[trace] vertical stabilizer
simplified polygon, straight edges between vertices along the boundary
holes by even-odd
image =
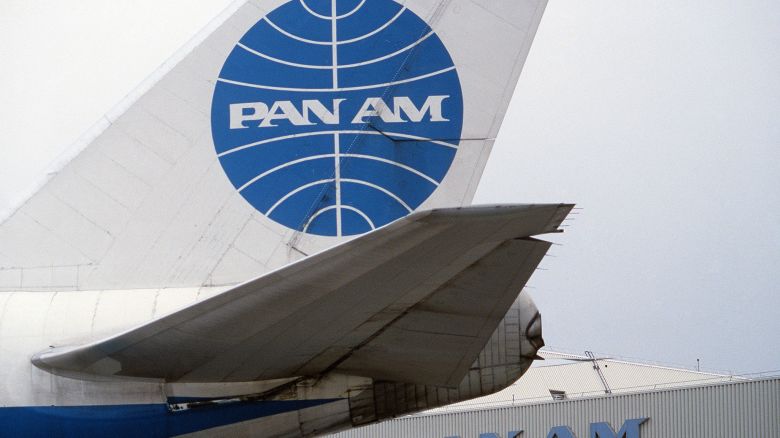
[[[256,0],[235,4],[116,111],[102,119],[99,132],[83,142],[79,152],[0,226],[0,290],[95,289],[208,286],[242,282],[311,253],[380,227],[419,209],[470,204],[546,4],[545,0]]]

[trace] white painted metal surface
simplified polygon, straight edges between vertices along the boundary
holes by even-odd
[[[386,381],[413,383],[457,387],[551,244],[526,237],[555,231],[572,206],[542,205],[441,210],[415,214],[369,235],[311,257],[120,336],[84,346],[62,347],[38,354],[34,360],[37,366],[60,373],[65,371],[194,382],[251,381],[326,374],[329,370]]]
[[[60,336],[80,341],[101,338],[106,332],[121,331],[151,317],[161,315],[171,303],[189,303],[205,299],[219,290],[174,290],[144,291],[117,310],[125,291],[74,292],[0,293],[0,353],[4,365],[0,370],[2,401],[0,409],[30,406],[48,407],[121,406],[168,406],[172,397],[230,400],[241,394],[250,398],[235,403],[249,403],[253,401],[334,400],[324,406],[295,410],[281,415],[261,416],[255,420],[234,422],[210,433],[226,433],[232,436],[294,436],[314,434],[319,431],[347,428],[355,424],[366,424],[376,420],[458,401],[492,392],[515,380],[529,367],[538,347],[541,333],[537,322],[538,312],[527,294],[521,294],[494,332],[460,384],[455,388],[387,382],[373,382],[369,379],[337,373],[312,377],[232,383],[167,383],[161,379],[108,378],[95,375],[66,375],[51,374],[33,365],[28,352],[45,349],[50,339]],[[149,429],[151,435],[160,436],[159,430]],[[137,427],[146,427],[140,418]],[[12,425],[4,423],[5,431]],[[203,415],[215,415],[206,411]]]
[[[215,83],[226,58],[247,29],[286,0],[252,0],[232,7],[155,75],[114,112],[106,116],[98,130],[81,143],[72,160],[63,164],[42,188],[0,225],[0,290],[86,290],[213,286],[242,282],[345,240],[294,232],[256,212],[233,188],[220,167],[210,129],[211,106]],[[464,96],[464,125],[458,153],[442,185],[420,208],[452,207],[470,204],[546,4],[545,0],[495,1],[407,0],[403,5],[427,21],[442,39],[457,66]]]
[[[393,232],[393,225],[349,242],[353,237],[331,237],[271,219],[271,210],[256,208],[230,178],[218,148],[215,120],[233,110],[234,103],[213,110],[219,86],[230,82],[223,68],[250,29],[269,22],[268,13],[296,7],[306,20],[327,20],[330,40],[305,43],[327,45],[332,58],[332,94],[350,90],[338,86],[340,64],[339,21],[364,8],[367,18],[378,19],[380,1],[336,0],[308,4],[310,0],[254,0],[237,2],[98,125],[51,174],[38,191],[0,223],[0,425],[23,430],[61,431],[64,423],[86,434],[131,433],[133,424],[146,425],[149,435],[177,435],[223,426],[219,433],[283,436],[311,435],[471,398],[499,390],[525,372],[542,341],[538,311],[522,288],[547,246],[527,237],[556,230],[570,206],[521,208],[482,229],[469,220],[489,217],[483,209],[465,210],[450,222],[428,225],[447,229],[435,246],[417,252],[418,267],[403,259],[404,234],[382,241],[384,248],[370,247]],[[439,57],[451,65],[445,69],[406,80],[373,83],[368,88],[394,104],[355,118],[364,138],[388,137],[393,153],[419,141],[448,148],[451,157],[432,190],[408,211],[469,205],[545,8],[546,0],[499,1],[489,0],[383,0],[380,5],[397,9],[407,35],[424,28]],[[459,95],[430,95],[422,86],[416,103],[401,92],[405,84],[453,71],[463,106],[440,115],[442,102],[460,102]],[[423,138],[376,128],[394,112],[391,122],[438,124],[463,115],[457,138]],[[279,88],[270,112],[291,123],[298,92],[319,93],[317,88]],[[370,65],[405,53],[390,76],[426,67],[433,57],[416,56],[415,45],[365,62]],[[339,217],[351,207],[341,202],[341,148],[337,131],[333,181]],[[314,257],[284,270],[277,269],[345,242],[360,257]],[[52,354],[48,372],[30,362],[35,354],[60,346],[74,346],[76,354]],[[373,308],[370,302],[391,293],[404,274],[414,273],[419,287],[399,288],[385,307]],[[348,270],[362,266],[374,277],[351,293],[341,280],[354,280]],[[468,310],[472,319],[458,324],[422,307],[427,303],[439,312]],[[393,31],[364,52],[371,54],[397,43],[403,33]],[[387,363],[393,352],[416,340],[418,346],[396,363]],[[228,406],[201,416],[197,427],[187,420],[196,410]],[[476,292],[483,294],[486,306],[466,308]],[[406,187],[399,173],[391,173],[391,184]],[[429,345],[441,348],[417,363]],[[183,384],[188,372],[205,376]],[[325,125],[328,107],[315,111]],[[375,184],[361,184],[365,187],[396,195]],[[325,291],[315,302],[298,300]],[[400,221],[398,227],[420,225],[413,220]],[[437,345],[435,329],[446,331]],[[331,10],[330,17],[311,10]],[[312,222],[314,210],[303,219]]]

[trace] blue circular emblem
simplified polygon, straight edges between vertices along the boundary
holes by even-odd
[[[233,185],[254,208],[276,222],[296,231],[325,236],[347,236],[365,233],[411,213],[433,194],[449,170],[460,142],[463,120],[463,100],[459,77],[449,53],[433,30],[413,12],[392,0],[293,0],[279,7],[255,24],[242,38],[226,60],[215,89],[212,106],[212,134],[220,163]]]

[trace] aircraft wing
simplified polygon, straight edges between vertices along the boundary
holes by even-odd
[[[455,387],[461,380],[551,245],[531,237],[556,231],[572,206],[558,204],[447,209],[416,213],[369,234],[307,258],[184,309],[108,339],[84,346],[54,348],[34,357],[35,365],[53,371],[163,379],[167,381],[202,382],[250,381],[316,375],[332,370],[382,380]]]

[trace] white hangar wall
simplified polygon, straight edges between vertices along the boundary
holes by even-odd
[[[419,437],[424,438],[493,438],[497,437],[546,438],[553,427],[568,426],[576,438],[590,437],[591,423],[609,422],[616,433],[628,419],[649,418],[639,427],[639,437],[625,436],[629,438],[743,437],[780,438],[780,378],[767,379],[605,396],[490,409],[405,417],[371,426],[355,429],[331,436],[341,438]],[[515,431],[524,431],[518,436]]]

